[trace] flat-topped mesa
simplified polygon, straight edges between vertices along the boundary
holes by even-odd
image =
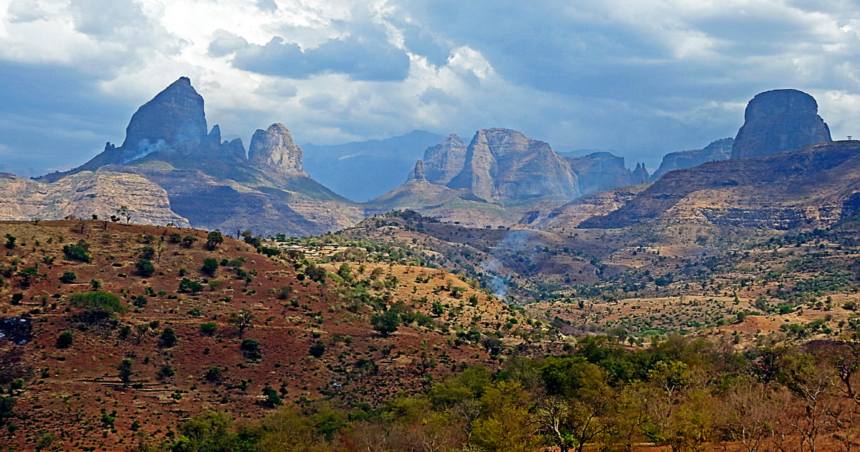
[[[828,126],[817,113],[818,109],[817,103],[813,97],[801,91],[790,89],[763,92],[757,95],[749,102],[745,112],[745,123],[740,129],[733,145],[732,159],[768,156],[781,152],[794,150],[815,143],[832,141]]]
[[[467,148],[458,135],[455,133],[450,135],[440,144],[430,147],[425,150],[423,162],[427,181],[435,184],[444,185],[448,183],[463,170],[466,158],[466,154]]]
[[[266,131],[257,129],[252,138],[249,150],[248,158],[251,165],[259,169],[270,170],[283,174],[290,174],[303,173],[302,162],[302,150],[294,143],[291,135],[287,128],[281,124],[277,123],[271,125]]]
[[[491,202],[515,201],[545,197],[567,199],[571,199],[580,195],[577,177],[563,158],[552,150],[548,143],[534,140],[515,130],[495,128],[479,130],[467,149],[464,169],[446,185],[454,189],[467,189],[478,198]]]
[[[203,140],[207,138],[208,132],[204,109],[204,100],[192,86],[189,78],[181,77],[137,110],[127,127],[125,140],[122,146],[124,153],[137,153],[132,156],[170,149],[183,153],[189,153],[198,147]]]

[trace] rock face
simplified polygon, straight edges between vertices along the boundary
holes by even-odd
[[[424,161],[422,160],[418,160],[413,170],[410,174],[409,179],[408,177],[407,182],[414,180],[419,181],[426,181],[426,175]]]
[[[770,91],[758,94],[749,103],[745,112],[745,122],[739,131],[734,143],[731,157],[734,159],[767,156],[786,151],[794,150],[815,143],[832,141],[828,127],[817,113],[818,105],[813,97],[798,90],[787,89]]]
[[[571,199],[580,195],[576,176],[562,157],[555,153],[547,143],[534,140],[517,131],[508,129],[486,129],[478,131],[467,149],[463,170],[446,185],[453,189],[466,189],[477,198],[489,202],[513,202],[544,197],[553,198]]]
[[[119,206],[127,206],[132,214],[132,220],[139,224],[162,225],[172,223],[180,227],[190,227],[188,220],[173,211],[166,191],[157,185],[136,174],[84,171],[61,179],[51,184],[45,184],[5,174],[0,175],[0,220],[28,220],[36,217],[44,219],[61,219],[70,215],[88,219],[94,214],[102,218],[109,218]]]
[[[699,150],[694,150],[674,152],[665,155],[658,170],[650,177],[650,181],[656,181],[666,173],[673,170],[691,168],[695,167],[707,162],[712,161],[725,160],[731,157],[733,145],[735,140],[732,138],[725,138],[713,142],[703,149]]]
[[[424,165],[427,180],[432,183],[442,185],[446,185],[463,170],[465,164],[467,149],[465,145],[457,134],[451,134],[441,143],[426,149],[424,155]]]
[[[565,157],[568,163],[577,176],[581,192],[585,194],[613,189],[618,187],[642,184],[648,180],[647,171],[643,164],[638,164],[634,172],[625,167],[625,159],[608,152],[596,152],[582,157]]]
[[[254,133],[250,145],[248,158],[251,165],[257,168],[271,170],[283,174],[290,174],[303,173],[302,164],[302,150],[295,144],[289,131],[281,124],[277,123],[271,125],[266,131],[258,130]]]
[[[208,130],[204,110],[204,100],[196,91],[187,77],[181,77],[144,105],[133,115],[126,132],[126,138],[121,148],[129,152],[137,149],[141,153],[153,152],[166,146],[183,153],[194,151],[207,135]]]

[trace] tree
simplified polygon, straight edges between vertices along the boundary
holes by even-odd
[[[266,398],[265,403],[268,407],[273,408],[282,404],[282,401],[276,390],[270,387],[271,386],[267,386],[261,391]]]
[[[168,327],[163,330],[160,336],[160,344],[162,347],[169,348],[175,346],[178,341],[178,339],[173,329]]]
[[[214,276],[219,266],[219,264],[217,260],[213,258],[207,258],[203,260],[203,265],[201,269],[204,273],[210,276]]]
[[[126,388],[131,381],[132,373],[132,367],[133,361],[129,358],[124,358],[121,363],[117,368],[119,372],[119,377],[123,384]]]
[[[210,251],[216,249],[218,245],[222,244],[224,240],[220,230],[216,229],[216,230],[209,232],[207,236],[206,248]]]
[[[145,277],[149,277],[155,274],[155,267],[149,259],[143,258],[139,259],[135,266],[136,268],[136,273],[140,276]]]
[[[309,352],[310,355],[316,358],[320,358],[324,354],[326,349],[325,345],[322,341],[318,340],[310,347]]]
[[[208,322],[200,325],[200,329],[202,333],[211,336],[215,334],[217,330],[217,324],[214,322]]]
[[[394,309],[390,309],[381,314],[374,314],[371,318],[371,323],[374,330],[378,332],[384,337],[386,337],[397,330],[401,323],[400,315]]]
[[[198,238],[193,236],[186,236],[182,238],[181,245],[181,246],[186,249],[191,248],[194,242],[198,241]]]
[[[187,278],[183,278],[180,282],[178,290],[180,292],[189,292],[193,294],[200,293],[203,289],[203,285],[195,281],[193,281]]]
[[[127,223],[127,224],[131,222],[130,221],[132,217],[132,213],[128,207],[126,206],[121,206],[120,208],[116,209],[116,213],[121,217],[125,218]]]
[[[16,243],[17,239],[15,236],[10,233],[6,233],[5,237],[7,240],[5,246],[10,249],[12,249],[16,247]]]
[[[230,318],[230,323],[234,324],[238,330],[240,339],[241,337],[242,339],[245,329],[249,328],[253,328],[252,322],[255,318],[255,315],[251,312],[245,309],[240,310],[242,311],[231,313]]]
[[[66,283],[71,283],[75,281],[77,277],[75,272],[73,271],[65,271],[61,277],[59,279],[61,282]]]
[[[98,291],[74,294],[68,298],[72,305],[86,310],[82,317],[87,323],[93,324],[98,322],[103,319],[112,317],[117,313],[124,313],[128,311],[128,308],[118,296],[104,292]]]
[[[92,257],[89,253],[89,244],[82,240],[81,240],[76,244],[71,244],[63,246],[63,251],[66,258],[70,260],[75,260],[84,262],[88,263],[92,261]]]

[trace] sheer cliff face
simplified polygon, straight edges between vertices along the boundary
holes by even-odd
[[[580,195],[577,177],[563,158],[554,152],[547,143],[530,139],[521,133],[510,129],[485,129],[477,132],[466,152],[464,169],[446,185],[455,189],[467,189],[476,197],[489,202],[510,202],[543,197],[571,199]]]
[[[635,185],[648,181],[647,171],[643,165],[638,164],[633,172],[625,166],[625,159],[608,152],[596,152],[582,157],[566,157],[567,161],[578,177],[579,186],[583,194],[613,189],[617,187]]]
[[[832,141],[828,127],[817,113],[817,103],[813,97],[800,91],[790,89],[769,91],[756,95],[749,103],[745,112],[745,122],[739,131],[734,143],[732,153],[732,159],[767,156],[800,148],[815,143]]]
[[[179,152],[191,152],[204,140],[208,132],[204,109],[204,100],[191,85],[189,78],[183,77],[172,84],[150,101],[139,108],[132,118],[126,132],[126,139],[121,147],[128,152],[138,151],[142,153],[155,150],[159,142]]]
[[[682,151],[670,153],[665,155],[658,170],[651,177],[651,181],[656,181],[664,174],[673,170],[691,168],[695,167],[707,162],[712,161],[726,160],[731,157],[734,138],[725,138],[713,142],[703,149],[697,150]]]
[[[265,131],[258,129],[252,137],[249,150],[249,161],[251,165],[259,169],[270,170],[283,174],[302,174],[302,150],[294,143],[291,135],[287,128],[281,124],[276,123],[272,125]]]
[[[424,166],[426,180],[432,183],[442,185],[446,185],[463,170],[465,164],[467,148],[460,138],[457,134],[451,134],[441,143],[425,150],[423,162]]]

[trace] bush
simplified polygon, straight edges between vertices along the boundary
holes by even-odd
[[[200,325],[200,329],[202,333],[209,335],[214,335],[217,331],[217,324],[213,322],[208,322]]]
[[[205,273],[210,276],[214,276],[219,266],[219,264],[217,260],[213,258],[206,258],[203,262],[203,266],[201,270]]]
[[[165,380],[163,379],[169,378],[175,375],[175,372],[171,365],[165,364],[159,370],[157,374],[157,378],[160,380]]]
[[[57,343],[57,347],[63,349],[68,348],[72,345],[74,337],[72,332],[67,331],[62,333],[58,336]]]
[[[94,291],[86,293],[74,294],[68,298],[73,306],[86,309],[81,318],[88,323],[96,323],[103,319],[112,317],[117,313],[122,313],[127,312],[128,308],[121,300],[118,296],[100,291]]]
[[[140,296],[136,296],[132,297],[133,301],[133,305],[141,308],[146,306],[148,302],[147,298],[142,295],[138,295]]]
[[[216,366],[213,366],[208,368],[204,376],[205,379],[211,382],[219,382],[222,378],[222,371],[220,367]]]
[[[279,299],[284,300],[288,299],[293,291],[293,287],[286,285],[288,286],[283,286],[279,289],[277,297]]]
[[[182,240],[180,245],[184,248],[191,248],[194,242],[198,241],[197,237],[191,236],[185,236]]]
[[[77,278],[76,273],[72,271],[65,271],[62,276],[60,276],[59,280],[64,283],[70,283],[74,282]]]
[[[140,254],[141,258],[146,259],[151,259],[155,256],[156,252],[156,251],[153,247],[149,246],[145,246],[140,249]]]
[[[322,341],[318,340],[310,347],[309,352],[310,355],[316,358],[320,358],[324,354],[326,349],[325,345]]]
[[[371,317],[371,324],[373,325],[373,329],[380,333],[383,336],[387,336],[396,331],[398,327],[401,323],[401,319],[398,313],[394,309],[390,309],[381,314],[376,314]]]
[[[182,239],[182,235],[177,232],[176,232],[169,234],[169,240],[168,238],[169,243],[180,243]]]
[[[192,294],[201,292],[203,290],[203,286],[199,283],[186,278],[183,278],[180,282],[179,289],[178,287],[179,292],[191,292]]]
[[[207,236],[206,248],[211,251],[213,250],[224,241],[223,237],[219,230],[215,229],[217,230],[210,232]]]
[[[178,339],[173,329],[168,327],[163,330],[160,336],[160,340],[159,342],[161,346],[167,348],[175,346],[178,341]]]
[[[260,342],[252,339],[244,339],[240,347],[244,354],[247,359],[255,361],[261,359],[262,355],[260,349]]]
[[[136,270],[138,275],[144,277],[148,277],[152,276],[155,272],[155,267],[149,259],[141,258],[136,264]]]
[[[92,257],[89,253],[89,245],[85,241],[81,240],[76,244],[71,244],[63,246],[63,251],[66,258],[70,260],[75,260],[84,262],[88,263],[92,261]]]
[[[14,305],[19,305],[21,301],[22,301],[24,297],[24,293],[15,293],[12,295],[11,304]]]
[[[266,397],[265,404],[266,405],[273,408],[282,404],[282,401],[276,390],[268,386],[266,386],[262,391],[263,395]]]

